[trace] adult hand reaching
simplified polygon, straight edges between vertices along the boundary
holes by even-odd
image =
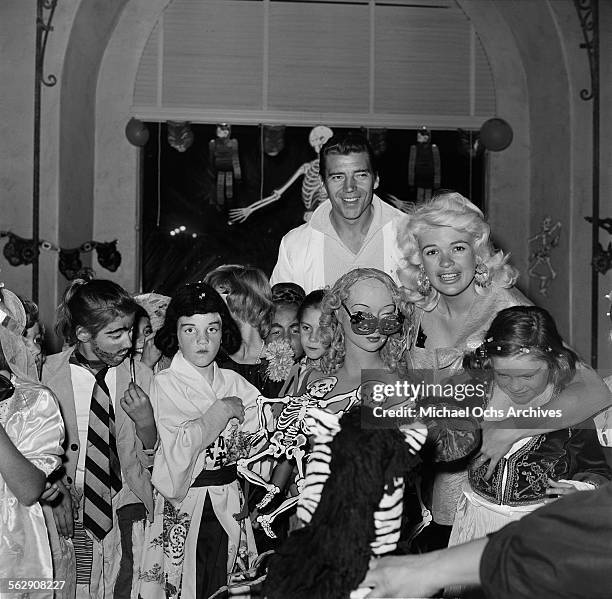
[[[515,442],[522,438],[522,431],[512,428],[501,428],[511,426],[511,420],[504,420],[502,421],[484,421],[482,424],[482,443],[481,448],[473,463],[475,467],[480,467],[488,462],[488,466],[484,478],[487,480],[491,477],[497,465],[501,459],[510,449]]]

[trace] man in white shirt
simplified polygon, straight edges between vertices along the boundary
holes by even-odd
[[[397,270],[400,265],[401,256],[396,240],[396,227],[400,218],[407,218],[402,212],[380,200],[374,193],[379,181],[374,160],[374,155],[366,137],[360,134],[344,132],[334,136],[322,147],[320,155],[320,176],[329,198],[315,210],[310,221],[288,232],[281,241],[277,263],[271,277],[271,284],[282,282],[294,282],[303,287],[306,293],[333,284],[342,274],[359,267],[372,267],[385,271],[397,281]]]

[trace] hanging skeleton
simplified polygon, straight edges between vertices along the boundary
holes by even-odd
[[[311,410],[316,408],[324,409],[335,403],[349,401],[342,413],[349,410],[360,402],[360,390],[354,391],[326,399],[322,399],[336,386],[337,377],[326,377],[308,384],[305,394],[297,397],[290,396],[272,399],[259,396],[257,400],[259,424],[259,429],[251,440],[251,446],[257,446],[263,439],[266,445],[252,457],[239,459],[237,463],[238,473],[250,482],[266,489],[266,494],[257,505],[258,510],[264,508],[281,491],[277,486],[266,481],[250,469],[251,465],[269,456],[277,459],[281,457],[295,461],[297,468],[296,484],[299,493],[303,486],[307,438],[310,432],[306,424],[306,420]],[[256,518],[268,536],[273,538],[277,537],[270,527],[275,518],[295,505],[300,497],[298,492],[298,496],[287,499],[275,510],[269,514],[262,514]],[[277,420],[274,430],[270,433],[264,409],[265,405],[282,404],[283,408]]]
[[[327,194],[319,176],[319,154],[322,146],[332,137],[334,131],[324,126],[317,126],[312,129],[309,136],[309,143],[317,154],[317,158],[307,163],[302,164],[292,176],[280,189],[274,190],[271,195],[259,200],[244,208],[229,210],[229,224],[243,222],[256,211],[281,199],[283,194],[298,178],[303,176],[302,187],[302,198],[305,209],[304,220],[308,221],[312,212],[318,205],[327,199]]]
[[[539,233],[529,239],[528,242],[532,250],[529,257],[528,275],[539,280],[539,293],[547,297],[550,284],[556,279],[557,274],[553,267],[551,262],[552,250],[559,245],[562,223],[559,221],[553,224],[553,220],[551,216],[546,216],[542,221]]]

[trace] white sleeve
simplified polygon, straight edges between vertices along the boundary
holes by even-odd
[[[270,284],[273,285],[280,282],[295,281],[295,277],[289,258],[285,241],[286,241],[286,236],[281,239],[279,247],[278,258],[270,279]]]
[[[194,477],[194,471],[201,455],[210,444],[214,442],[224,429],[228,421],[228,413],[222,402],[218,400],[207,410],[204,417],[188,420],[180,420],[173,409],[176,393],[168,393],[156,379],[151,386],[151,401],[154,411],[159,437],[159,445],[155,456],[152,477],[152,484],[166,499],[174,503],[180,503],[188,492]]]

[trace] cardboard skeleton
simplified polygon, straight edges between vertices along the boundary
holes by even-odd
[[[327,199],[327,193],[322,185],[319,173],[319,155],[321,148],[333,135],[333,131],[326,126],[317,126],[312,129],[309,136],[309,143],[317,154],[317,158],[301,165],[288,181],[279,189],[273,191],[271,195],[261,199],[244,208],[229,210],[229,220],[230,224],[243,222],[254,212],[281,199],[283,194],[298,178],[303,176],[302,187],[302,199],[306,210],[304,220],[308,220],[309,216],[319,204]]]
[[[306,423],[309,413],[315,408],[324,409],[333,404],[347,401],[348,403],[342,414],[360,402],[360,390],[355,391],[323,399],[337,384],[337,377],[326,377],[307,384],[305,393],[297,397],[291,396],[271,399],[261,396],[257,398],[259,429],[251,439],[251,447],[257,446],[264,440],[264,447],[251,457],[239,459],[237,463],[238,473],[251,483],[263,487],[267,492],[263,498],[257,505],[258,510],[264,508],[281,491],[277,486],[266,481],[250,469],[253,464],[267,457],[279,458],[283,456],[288,460],[294,460],[297,467],[296,484],[299,492],[302,488],[305,467],[307,438],[310,432]],[[258,515],[257,520],[270,538],[277,538],[271,527],[275,518],[295,505],[300,497],[298,496],[287,499],[279,507],[269,514]],[[266,417],[265,405],[283,405],[272,432]]]

